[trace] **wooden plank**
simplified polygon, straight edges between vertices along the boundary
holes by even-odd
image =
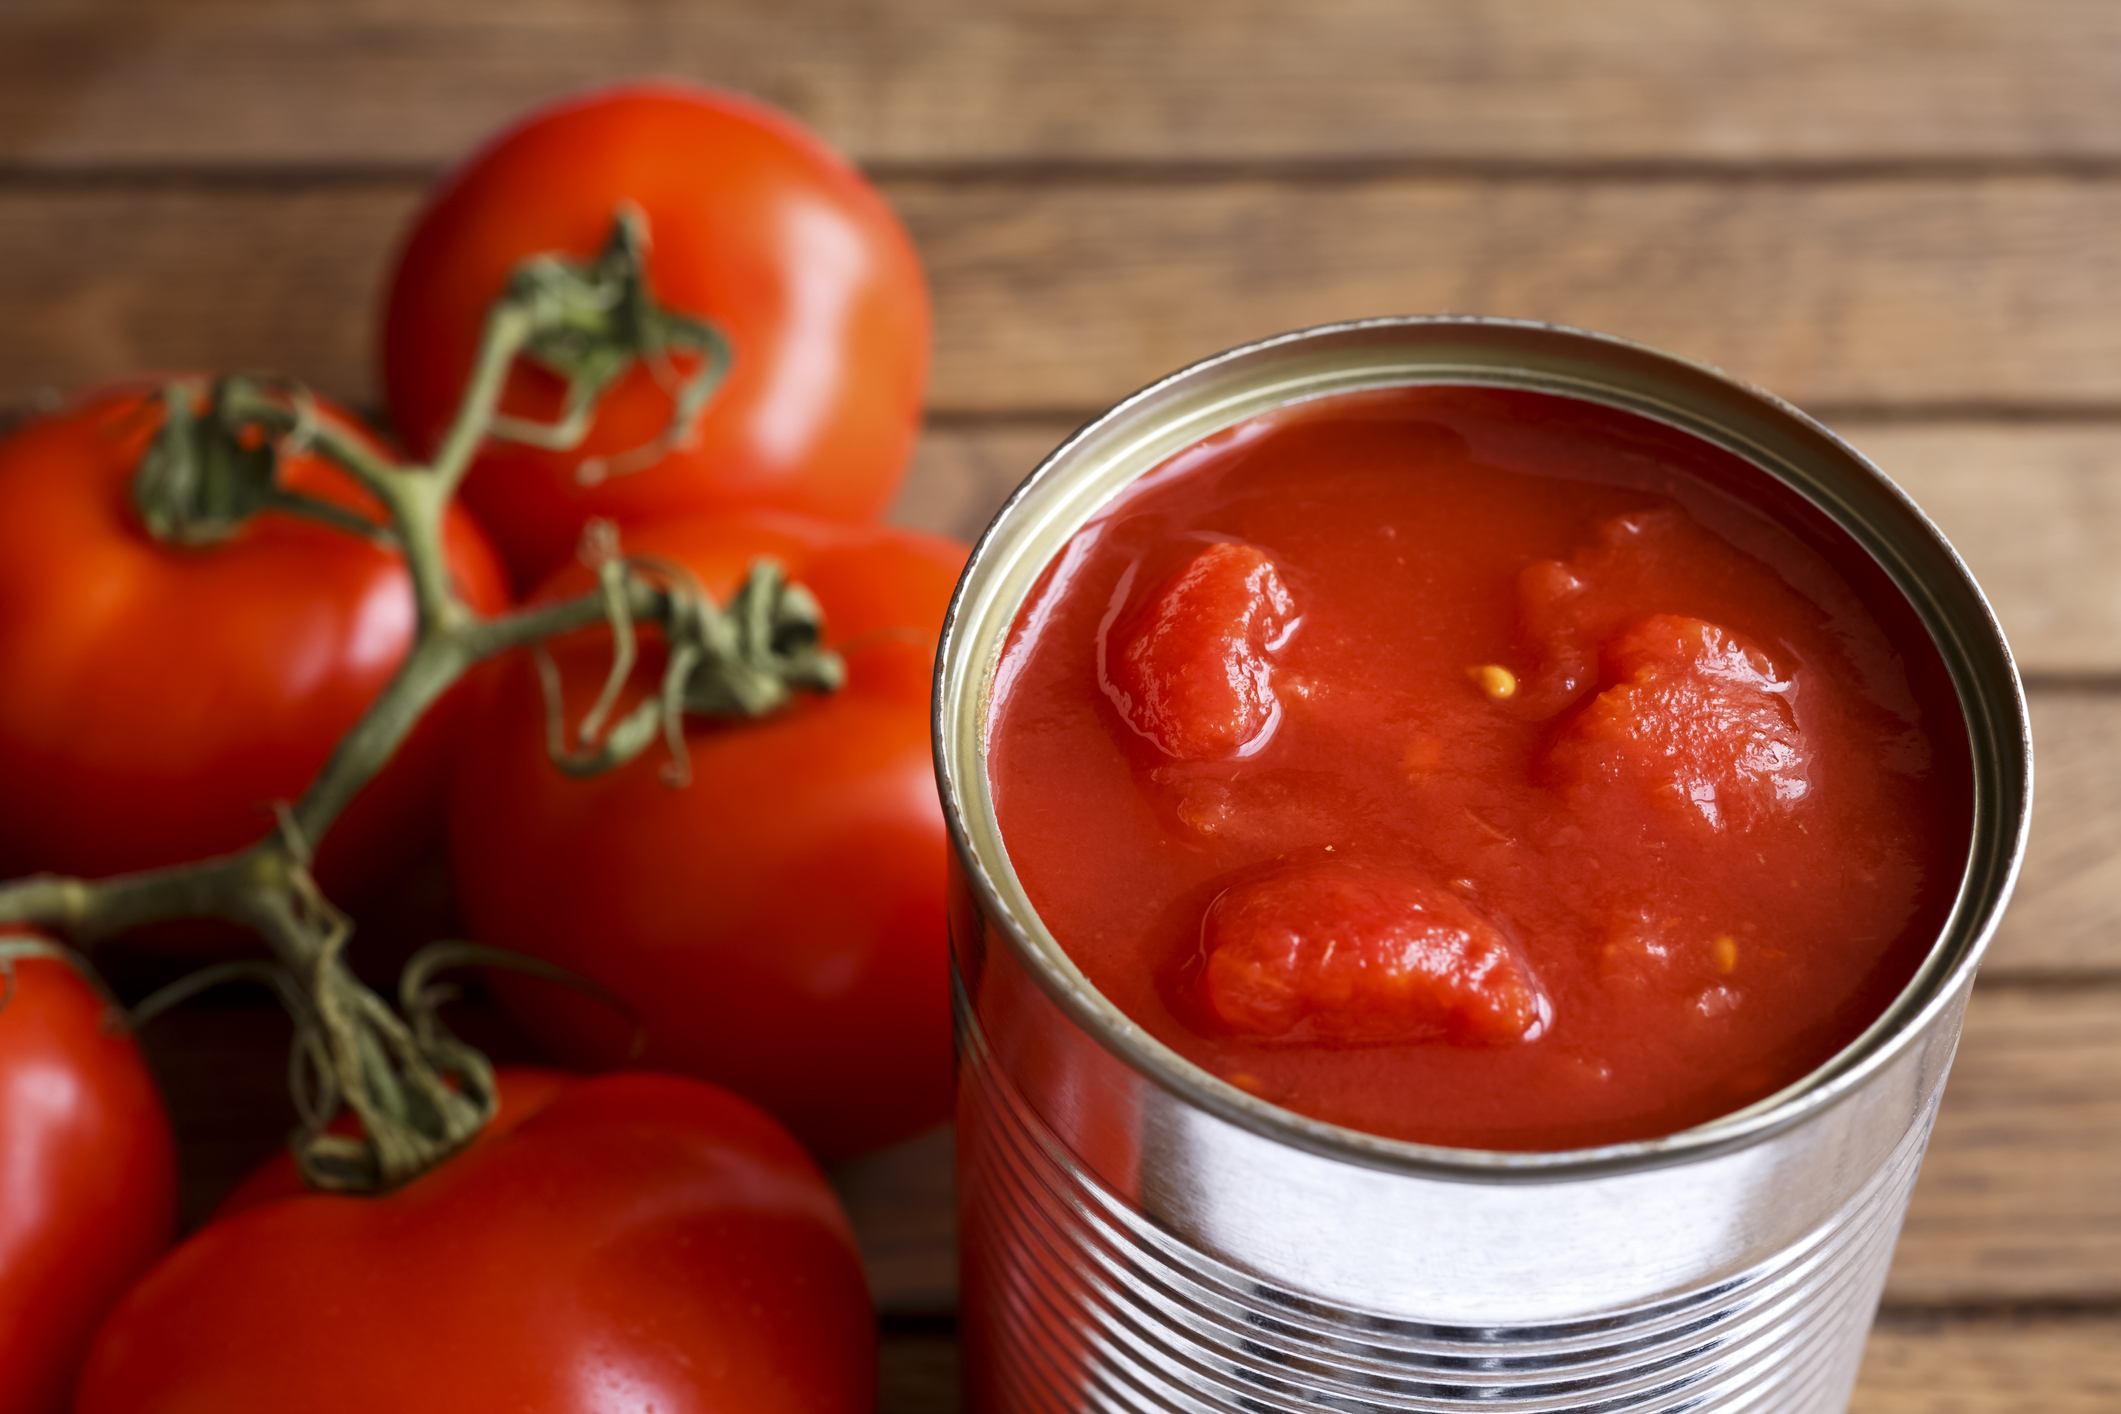
[[[903,526],[975,541],[1009,494],[1077,425],[1074,419],[1035,418],[1006,424],[929,426],[919,440],[903,488],[888,517]]]
[[[2121,397],[2121,249],[2109,236],[2121,216],[2121,184],[2045,176],[1982,180],[1746,181],[1420,178],[1312,184],[1258,180],[1198,184],[897,182],[888,189],[919,240],[939,294],[936,407],[991,412],[1097,407],[1193,359],[1274,331],[1364,315],[1447,310],[1552,320],[1621,334],[1723,366],[1802,404],[2106,406]]]
[[[2121,1406],[2121,1317],[2110,1314],[2035,1318],[1933,1319],[1885,1318],[1872,1333],[1849,1414],[2109,1414]]]
[[[900,181],[886,186],[922,246],[938,299],[932,406],[945,414],[1092,410],[1194,358],[1279,329],[1389,311],[1458,310],[1551,319],[1611,330],[1718,363],[1806,405],[1978,405],[2068,409],[2121,404],[2121,181],[2018,177],[1986,180],[1715,181],[1436,178],[1317,182]],[[416,182],[383,180],[319,184],[18,186],[0,189],[0,400],[156,365],[270,365],[360,402],[372,398],[370,322],[391,241],[419,195]]]
[[[1383,0],[1268,0],[1206,9],[1182,0],[1106,0],[1060,7],[1038,0],[919,0],[882,6],[847,0],[613,6],[598,0],[282,0],[273,4],[16,0],[0,16],[0,160],[33,164],[440,162],[518,108],[570,89],[642,73],[677,73],[749,90],[788,107],[866,160],[891,163],[1329,160],[1670,161],[2114,157],[2121,26],[2104,0],[2042,0],[2004,7],[1977,0],[1793,0],[1774,6],[1704,6],[1692,0],[1465,0],[1430,6]]]
[[[2091,969],[2111,974],[2121,970],[2121,696],[2100,690],[2041,688],[2029,694],[2035,745],[2036,790],[2031,838],[2019,887],[1983,969],[1990,976],[2044,976],[2058,981]]]
[[[1987,592],[2023,667],[2037,673],[2075,675],[2110,674],[2121,668],[2121,559],[2113,551],[2121,542],[2121,423],[2062,425],[1943,420],[1921,424],[1875,424],[1856,419],[1836,427],[1915,498],[1953,542]]]
[[[1965,1034],[1886,1288],[1886,1302],[1937,1306],[2005,1301],[2121,1303],[2121,1038],[2121,987],[1978,989],[1968,1012]]]
[[[0,322],[11,335],[0,347],[0,402],[16,408],[53,399],[59,391],[148,369],[275,370],[303,377],[336,396],[371,399],[372,326],[393,239],[418,200],[418,185],[401,181],[267,190],[190,186],[0,193]]]

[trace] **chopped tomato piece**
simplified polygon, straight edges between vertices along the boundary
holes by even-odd
[[[1463,1043],[1496,1044],[1532,1039],[1544,1028],[1539,996],[1503,935],[1455,896],[1424,882],[1351,864],[1324,862],[1281,869],[1226,890],[1208,909],[1203,928],[1206,957],[1202,986],[1207,1005],[1230,1031],[1260,1037],[1355,1043],[1446,1039]]]
[[[1263,743],[1280,717],[1268,660],[1294,626],[1294,601],[1267,555],[1249,545],[1218,543],[1207,546],[1115,627],[1107,647],[1107,691],[1127,723],[1171,757],[1196,761],[1225,759]]]
[[[1558,737],[1548,759],[1562,781],[1578,793],[1617,787],[1637,793],[1660,808],[1696,818],[1713,829],[1749,827],[1808,794],[1809,750],[1790,709],[1791,686],[1759,649],[1727,630],[1699,619],[1657,614],[1630,627],[1607,647],[1606,658],[1621,680],[1595,697]]]
[[[1520,715],[1536,720],[1559,715],[1597,685],[1598,643],[1641,614],[1656,582],[1677,569],[1725,558],[1728,552],[1713,543],[1675,507],[1639,509],[1599,520],[1589,541],[1568,561],[1544,560],[1527,565],[1517,580],[1522,629],[1540,654],[1537,668],[1524,682],[1513,706]]]

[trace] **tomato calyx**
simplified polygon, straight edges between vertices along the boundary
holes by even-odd
[[[671,753],[663,778],[674,787],[689,782],[689,764],[683,730],[685,715],[742,719],[764,717],[785,707],[798,689],[830,694],[847,679],[843,658],[823,645],[823,611],[814,595],[769,558],[756,559],[726,607],[719,609],[694,576],[682,566],[650,557],[624,557],[618,553],[615,527],[599,520],[585,533],[585,552],[594,562],[614,648],[612,662],[599,696],[568,741],[557,668],[540,644],[538,660],[546,710],[548,755],[562,770],[575,775],[600,774],[636,758],[660,734]],[[659,691],[605,727],[638,656],[637,636],[626,590],[629,579],[654,584],[667,602],[662,627],[668,655]]]
[[[389,529],[343,506],[279,485],[279,443],[254,420],[261,399],[284,397],[294,414],[287,437],[301,443],[319,434],[321,416],[313,398],[297,384],[236,373],[215,380],[179,379],[162,387],[163,424],[143,454],[131,486],[133,503],[148,534],[157,541],[192,547],[210,546],[231,538],[257,513],[279,511],[302,515],[388,546],[395,543]]]
[[[199,969],[146,997],[125,1019],[133,1029],[208,989],[233,981],[258,981],[274,991],[294,1025],[289,1085],[300,1123],[288,1142],[302,1177],[311,1187],[325,1191],[368,1192],[396,1188],[465,1146],[494,1115],[497,1103],[492,1067],[483,1055],[448,1032],[435,1011],[454,994],[429,984],[436,969],[463,964],[462,945],[439,944],[415,954],[402,972],[396,1012],[356,977],[343,959],[353,924],[320,890],[309,870],[308,851],[283,811],[278,853],[262,846],[234,859],[165,873],[219,884],[232,914],[275,943],[275,958],[236,960]],[[359,1139],[331,1131],[331,1121],[343,1108],[352,1110],[363,1131]],[[231,862],[248,880],[227,884]]]
[[[496,412],[487,429],[495,437],[551,451],[569,451],[579,446],[592,428],[602,395],[638,362],[648,365],[670,393],[671,415],[662,432],[647,443],[614,456],[586,457],[576,466],[576,479],[585,486],[652,465],[690,440],[703,410],[727,372],[733,355],[729,341],[712,321],[665,307],[655,297],[648,271],[649,238],[646,216],[629,202],[614,211],[611,233],[599,255],[586,263],[554,252],[529,257],[515,268],[502,303],[489,316],[490,323],[519,313],[533,328],[521,345],[520,356],[565,381],[567,388],[558,419],[545,423]],[[699,360],[690,373],[679,373],[671,355],[684,353]]]

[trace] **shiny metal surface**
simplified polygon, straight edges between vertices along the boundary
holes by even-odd
[[[2007,898],[2024,845],[2032,772],[2025,708],[2008,651],[1977,587],[1929,521],[1858,454],[1793,409],[1700,366],[1600,336],[1507,320],[1376,320],[1283,336],[1209,360],[1136,395],[1072,437],[1017,491],[973,554],[946,626],[935,701],[938,772],[954,844],[952,928],[962,1062],[959,1128],[967,1375],[974,1410],[1830,1410],[1843,1407],[1955,1044],[1974,968]],[[1089,987],[1037,918],[1009,866],[992,807],[982,754],[996,658],[1027,590],[1077,526],[1138,474],[1222,427],[1303,397],[1410,383],[1490,384],[1580,396],[1666,421],[1736,451],[1826,509],[1886,568],[1930,631],[1958,689],[1975,773],[1973,842],[1959,899],[1930,957],[1878,1023],[1806,1080],[1729,1117],[1654,1141],[1543,1155],[1452,1150],[1362,1135],[1276,1109],[1193,1067],[1143,1032]]]

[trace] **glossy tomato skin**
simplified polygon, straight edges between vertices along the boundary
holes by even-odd
[[[692,441],[651,466],[584,486],[575,473],[584,457],[616,455],[652,442],[668,423],[670,399],[649,369],[638,367],[610,391],[584,446],[564,454],[490,443],[473,470],[464,495],[500,545],[520,585],[536,583],[572,553],[585,517],[599,516],[629,527],[662,516],[763,507],[846,521],[874,518],[899,485],[917,431],[928,357],[929,305],[918,257],[897,218],[855,168],[784,115],[730,94],[665,82],[603,89],[531,113],[447,177],[417,221],[399,256],[384,317],[383,378],[395,426],[417,455],[437,447],[461,396],[486,312],[521,259],[549,251],[590,258],[602,248],[621,203],[633,203],[650,221],[652,283],[664,306],[713,320],[733,344],[733,363]],[[519,361],[503,410],[547,420],[559,409],[560,381]]]
[[[274,802],[295,800],[408,652],[415,628],[410,581],[396,554],[342,530],[277,512],[256,517],[226,542],[201,548],[159,544],[147,535],[131,503],[131,478],[162,417],[155,390],[142,386],[106,391],[17,431],[0,448],[0,700],[0,878],[43,870],[91,877],[185,862],[244,847],[272,830]],[[420,844],[423,824],[434,816],[455,704],[443,704],[321,843],[319,878],[335,896],[356,892]],[[462,593],[484,612],[507,604],[505,578],[488,541],[468,515],[451,513],[445,548]],[[371,515],[376,510],[346,475],[310,456],[290,456],[282,468],[285,484]],[[350,415],[326,405],[325,414],[355,428]]]
[[[870,1151],[946,1119],[953,1097],[944,908],[945,833],[933,780],[927,709],[936,636],[966,550],[956,543],[884,527],[855,527],[785,518],[667,522],[628,537],[626,551],[687,566],[724,603],[754,557],[773,556],[823,604],[827,642],[843,647],[849,681],[832,696],[803,695],[776,716],[741,724],[694,723],[687,732],[691,784],[667,786],[660,745],[622,769],[589,780],[566,777],[546,759],[542,700],[531,662],[500,664],[451,780],[450,834],[459,895],[476,938],[542,957],[611,988],[637,1009],[647,1032],[645,1063],[722,1083],[762,1105],[826,1157]],[[571,1064],[608,1065],[622,1060],[629,1031],[606,1009],[564,989],[499,974],[494,985],[521,1025]],[[610,635],[600,628],[556,645],[572,721],[587,708],[606,670]],[[633,680],[637,693],[653,686],[664,658],[651,643]],[[578,568],[561,574],[540,593],[579,592],[590,578]]]
[[[168,1244],[175,1216],[176,1170],[173,1141],[160,1098],[132,1039],[105,1029],[106,1003],[63,962],[32,957],[14,962],[15,990],[0,1014],[0,1265],[0,1414],[57,1414],[68,1407],[76,1375],[101,1318]]]
[[[77,1414],[275,1414],[296,1408],[315,1414],[453,1414],[466,1410],[537,1410],[545,1414],[654,1410],[659,1414],[868,1414],[875,1398],[875,1320],[849,1227],[828,1185],[792,1137],[736,1096],[678,1077],[626,1073],[567,1087],[513,1129],[463,1152],[398,1191],[375,1198],[312,1194],[266,1203],[204,1227],[145,1277],[109,1317],[83,1375]]]

